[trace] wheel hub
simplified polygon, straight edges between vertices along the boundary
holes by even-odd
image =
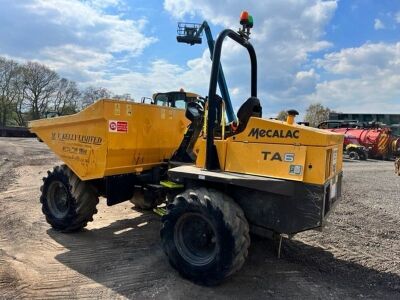
[[[60,219],[64,218],[67,214],[69,209],[68,193],[66,188],[64,184],[60,181],[54,181],[48,186],[47,196],[47,200],[48,206],[51,212],[55,217]]]
[[[206,265],[213,261],[218,251],[218,241],[214,225],[205,217],[199,213],[186,213],[179,218],[175,226],[174,237],[175,244],[180,255],[188,262],[193,265],[200,266]]]

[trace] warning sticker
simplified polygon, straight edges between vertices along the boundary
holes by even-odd
[[[128,123],[129,122],[125,121],[109,120],[109,132],[118,132],[127,133],[128,131]]]

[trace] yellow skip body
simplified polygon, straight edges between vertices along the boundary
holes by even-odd
[[[139,173],[166,162],[178,147],[189,122],[185,117],[185,110],[172,107],[107,99],[103,99],[89,106],[77,114],[49,119],[44,119],[30,122],[29,126],[31,131],[47,144],[51,150],[83,180],[102,178],[106,176],[128,173]]]

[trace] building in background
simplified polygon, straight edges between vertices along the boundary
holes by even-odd
[[[400,114],[381,114],[359,113],[343,113],[331,112],[329,115],[329,119],[332,120],[355,120],[361,122],[374,122],[372,121],[383,123],[387,125],[400,124]]]
[[[360,113],[343,113],[331,112],[329,115],[329,120],[352,120],[362,122],[375,122],[382,123],[389,126],[392,130],[394,135],[400,135],[400,114],[382,114]]]

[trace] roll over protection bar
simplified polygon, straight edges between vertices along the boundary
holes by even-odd
[[[214,131],[217,114],[216,115],[217,106],[217,102],[215,98],[216,94],[218,75],[221,57],[221,53],[223,42],[226,37],[230,38],[247,49],[250,57],[251,65],[251,97],[257,97],[257,60],[255,51],[247,36],[238,33],[230,29],[224,29],[219,35],[215,43],[213,54],[211,73],[209,86],[208,101],[208,110],[207,127],[206,148],[205,169],[210,170],[220,169],[218,157],[214,141]]]

